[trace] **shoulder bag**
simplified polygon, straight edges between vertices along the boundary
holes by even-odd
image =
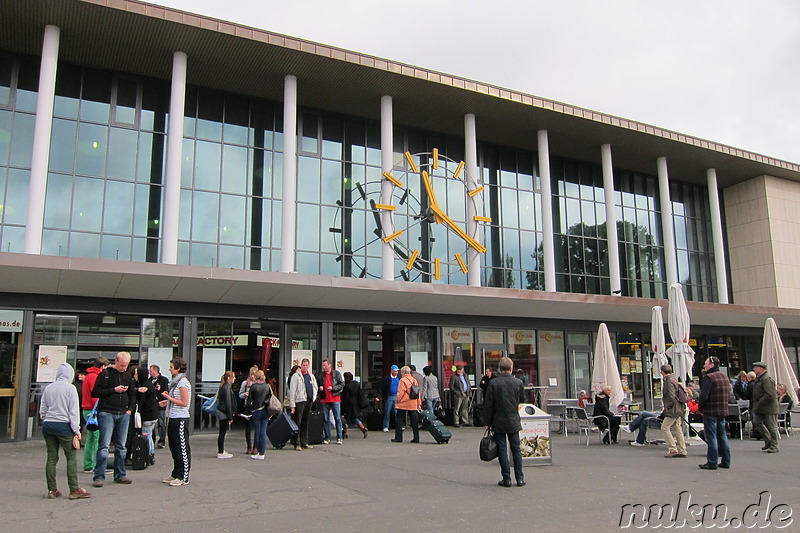
[[[269,416],[273,416],[279,414],[282,410],[282,404],[273,392],[270,385],[267,385],[269,392],[269,398],[266,404],[266,411]]]
[[[99,403],[99,399],[95,403],[93,408],[87,417],[86,422],[86,429],[89,431],[99,431],[99,425],[97,417],[97,407]]]
[[[210,415],[215,416],[217,415],[217,411],[219,404],[218,393],[213,397],[205,400],[202,405],[202,411]]]
[[[486,432],[480,441],[479,450],[479,455],[481,460],[487,462],[491,461],[498,456],[497,444],[496,444],[492,430],[487,428]]]

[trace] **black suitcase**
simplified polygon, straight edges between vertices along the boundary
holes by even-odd
[[[278,449],[282,449],[286,444],[298,431],[298,427],[289,415],[285,412],[281,412],[273,417],[269,422],[267,428],[267,437],[274,448]]]
[[[473,408],[473,414],[472,412],[473,420],[473,426],[483,426],[484,424],[483,409],[483,405],[475,405]]]
[[[321,444],[324,438],[323,416],[323,412],[319,411],[311,411],[309,416],[308,429],[308,444],[313,445]],[[332,434],[336,430],[332,427]]]
[[[147,437],[140,435],[134,435],[131,440],[131,447],[129,455],[131,463],[131,470],[142,470],[146,469],[149,463],[149,449],[147,441]]]
[[[381,431],[383,427],[383,413],[378,410],[374,410],[369,412],[367,416],[367,421],[366,426],[369,431]]]
[[[451,431],[446,427],[444,426],[442,422],[437,419],[437,420],[431,422],[427,427],[428,431],[439,444],[448,443],[452,435]]]

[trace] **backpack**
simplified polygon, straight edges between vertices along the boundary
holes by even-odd
[[[420,386],[415,381],[413,385],[412,384],[409,390],[409,399],[414,400],[416,400],[420,398]]]
[[[692,399],[685,387],[681,384],[676,382],[677,387],[676,392],[676,400],[682,404],[687,404]]]

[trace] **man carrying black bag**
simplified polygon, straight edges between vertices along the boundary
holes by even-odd
[[[522,382],[512,376],[513,362],[509,357],[502,357],[499,362],[499,374],[492,379],[487,386],[484,404],[484,413],[486,417],[488,429],[493,430],[501,469],[502,479],[498,484],[503,487],[512,487],[510,467],[506,442],[510,447],[514,466],[514,470],[517,486],[521,487],[526,484],[523,473],[519,434],[522,428],[517,405],[524,399],[524,390]]]

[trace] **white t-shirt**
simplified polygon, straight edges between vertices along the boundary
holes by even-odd
[[[170,387],[170,396],[175,399],[180,400],[181,398],[180,388],[186,388],[188,392],[189,404],[185,407],[183,407],[171,402],[169,406],[168,414],[169,418],[190,418],[189,409],[191,405],[191,387],[189,381],[183,376],[178,382],[177,386],[173,387]]]

